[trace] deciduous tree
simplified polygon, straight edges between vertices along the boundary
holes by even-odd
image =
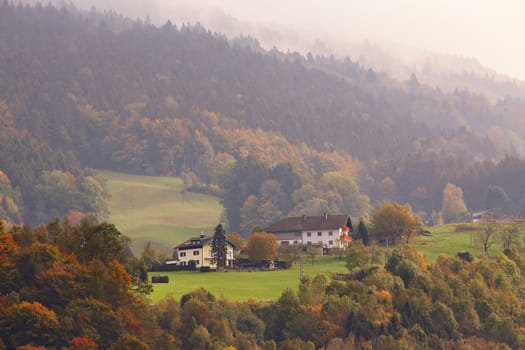
[[[106,263],[116,259],[122,262],[125,258],[125,249],[129,241],[129,239],[121,234],[115,226],[114,224],[102,223],[92,227],[81,227],[84,241],[82,244],[79,254],[79,258],[84,262],[90,261],[92,259],[98,259]]]
[[[477,235],[477,239],[482,245],[483,249],[483,253],[487,258],[488,256],[488,251],[494,242],[496,237],[499,233],[500,232],[497,224],[495,223],[486,223],[482,231],[478,231]]]
[[[520,246],[519,238],[520,224],[519,222],[514,222],[516,223],[512,223],[505,225],[505,226],[502,233],[503,247],[504,249],[508,249],[509,250]]]
[[[150,350],[150,347],[144,342],[135,336],[128,334],[122,334],[119,338],[110,348],[110,350]]]
[[[246,241],[239,233],[235,232],[234,232],[226,235],[226,239],[230,241],[236,245],[237,249],[242,250],[246,249],[247,242]]]
[[[395,203],[383,205],[373,216],[373,231],[375,239],[386,240],[389,242],[394,242],[404,237],[406,238],[407,242],[413,233],[421,229],[423,225],[422,225],[421,221],[412,214],[408,207]]]
[[[16,290],[17,286],[19,282],[18,273],[16,266],[16,256],[19,249],[11,234],[3,233],[3,221],[0,221],[0,279],[3,283],[0,283],[0,294],[7,294],[12,291]]]
[[[273,234],[265,232],[253,232],[249,237],[248,241],[247,250],[248,256],[251,261],[255,261],[270,260],[274,258],[277,254],[277,242],[275,237]]]
[[[452,222],[457,220],[467,213],[467,208],[465,203],[463,199],[463,192],[461,188],[453,184],[449,183],[443,188],[442,211],[443,217],[446,222]]]
[[[351,271],[357,268],[363,267],[371,262],[371,253],[369,249],[362,243],[358,241],[354,241],[347,250],[346,263],[346,267]]]
[[[24,301],[11,307],[1,322],[0,327],[9,334],[10,348],[15,348],[21,345],[28,344],[36,344],[50,346],[54,344],[57,339],[60,324],[54,311],[47,308],[38,302],[28,302]]]

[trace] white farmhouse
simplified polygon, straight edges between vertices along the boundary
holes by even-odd
[[[265,228],[265,231],[274,234],[279,245],[287,245],[298,244],[322,246],[324,248],[337,248],[342,247],[349,232],[353,232],[352,222],[348,215],[331,215],[325,214],[321,216],[310,216],[288,217]]]

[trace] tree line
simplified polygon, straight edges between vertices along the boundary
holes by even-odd
[[[177,299],[169,298],[156,305],[149,305],[144,301],[150,287],[144,274],[145,265],[143,260],[131,257],[126,247],[128,242],[113,225],[84,219],[77,224],[59,220],[33,228],[26,226],[0,227],[0,348],[5,349],[207,349],[362,349],[409,349],[432,348],[479,349],[516,349],[525,347],[523,298],[525,265],[517,251],[510,247],[491,260],[473,258],[464,253],[457,256],[440,255],[434,264],[429,264],[423,254],[399,245],[385,255],[372,245],[364,246],[357,240],[350,245],[345,258],[349,271],[345,274],[305,276],[300,282],[297,290],[285,290],[277,300],[233,302],[200,288]]]

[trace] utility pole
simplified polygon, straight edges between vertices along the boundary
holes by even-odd
[[[300,250],[299,254],[300,258],[300,281],[302,281],[304,273],[303,266],[303,247],[302,240],[299,248]]]

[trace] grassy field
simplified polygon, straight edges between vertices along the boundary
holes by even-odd
[[[453,224],[431,227],[428,230],[432,232],[432,236],[419,236],[414,238],[411,244],[417,251],[421,251],[425,253],[429,262],[434,262],[441,252],[449,255],[454,256],[459,252],[469,251],[475,258],[481,256],[483,252],[483,246],[478,237],[482,233],[485,224],[479,223],[477,224]],[[502,239],[497,236],[493,238],[493,243],[490,248],[488,254],[490,258],[496,257],[502,250]],[[519,241],[523,243],[523,238],[525,237],[525,233],[522,228],[519,234]],[[499,224],[499,230],[503,230],[503,224]]]
[[[109,207],[111,212],[110,221],[115,224],[120,231],[132,239],[132,248],[135,254],[140,254],[146,243],[151,242],[154,248],[171,255],[173,246],[187,238],[199,235],[202,231],[211,234],[219,219],[222,208],[217,198],[185,191],[181,179],[170,177],[155,177],[141,176],[105,171],[98,172],[107,179],[111,196]],[[290,270],[267,272],[232,272],[216,273],[182,272],[153,273],[149,275],[169,275],[170,284],[154,284],[154,292],[150,297],[151,302],[156,303],[171,295],[178,299],[182,295],[200,287],[206,288],[217,296],[223,295],[231,300],[246,300],[250,298],[261,300],[277,299],[285,288],[298,289],[299,269],[297,263]],[[417,250],[424,252],[431,264],[442,252],[453,256],[460,252],[468,251],[478,258],[483,252],[482,245],[477,238],[484,225],[462,224],[460,229],[452,224],[429,228],[432,233],[429,237],[419,236],[414,238],[410,244]],[[346,272],[345,262],[334,257],[318,257],[312,266],[305,257],[305,274],[312,275],[319,273]],[[501,239],[495,238],[489,252],[489,258],[495,258],[502,250]],[[519,241],[522,243],[525,231],[521,230]]]
[[[99,171],[100,176],[106,177],[111,198],[109,202],[110,220],[121,232],[132,239],[132,249],[135,254],[140,254],[145,245],[150,241],[154,248],[171,255],[173,246],[190,237],[199,235],[203,231],[209,234],[213,233],[213,229],[219,222],[219,218],[222,208],[217,198],[205,195],[185,191],[182,179],[171,177],[156,177],[132,175],[107,171]]]
[[[216,273],[184,272],[154,273],[149,275],[168,275],[170,279],[170,284],[154,284],[154,292],[150,297],[151,302],[156,303],[170,295],[178,299],[182,295],[202,286],[217,296],[223,295],[229,299],[243,301],[252,298],[259,300],[270,300],[278,298],[285,288],[298,289],[299,268],[296,263],[290,270],[269,272],[239,272]],[[439,255],[443,253],[454,256],[459,252],[467,251],[476,257],[482,256],[483,246],[477,237],[483,230],[485,224],[462,224],[458,227],[453,224],[428,228],[432,232],[432,236],[420,236],[413,238],[410,245],[420,252],[424,252],[429,263],[433,263]],[[317,257],[315,262],[312,266],[305,256],[304,273],[312,276],[318,273],[325,273],[329,275],[334,272],[347,272],[344,260],[340,260],[336,257],[327,256],[325,257]],[[502,239],[495,236],[489,252],[489,258],[495,258],[502,250]],[[387,248],[382,247],[380,256],[388,255]],[[521,230],[519,241],[523,241],[525,231]],[[503,230],[503,224],[500,224],[499,230]],[[394,249],[391,246],[388,250]]]
[[[223,296],[230,300],[245,301],[251,298],[258,300],[276,300],[285,288],[290,288],[297,291],[299,284],[299,264],[294,264],[292,268],[288,270],[255,272],[218,272],[206,273],[185,271],[177,272],[160,272],[150,273],[148,277],[164,275],[169,276],[169,284],[154,284],[154,291],[149,297],[150,303],[156,303],[169,296],[179,299],[182,295],[200,287],[203,287],[211,292],[217,297]],[[347,272],[344,261],[332,256],[316,257],[313,266],[305,255],[304,262],[304,274],[314,276],[319,273],[323,273],[329,276],[334,272]]]

